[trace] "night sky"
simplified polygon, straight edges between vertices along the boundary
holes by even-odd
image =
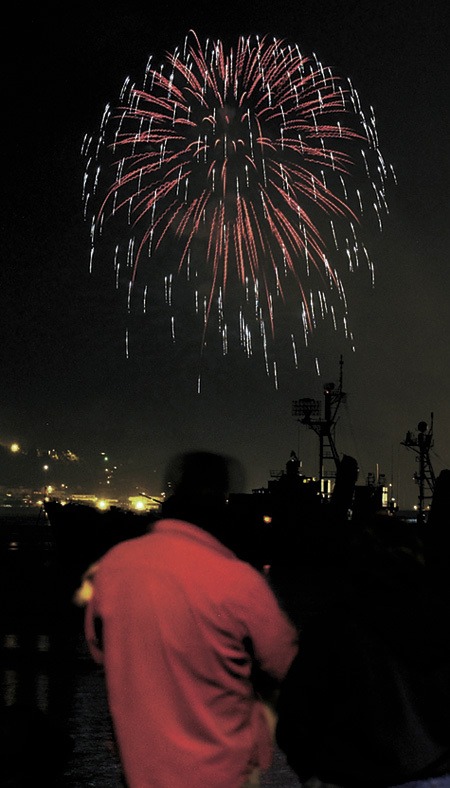
[[[71,4],[62,13],[13,10],[8,35],[13,41],[3,66],[2,266],[0,271],[1,383],[0,445],[18,441],[25,453],[19,460],[25,481],[26,455],[34,449],[74,452],[80,459],[85,486],[93,488],[102,475],[103,451],[118,468],[116,478],[132,493],[136,486],[158,495],[167,461],[180,450],[204,448],[233,455],[245,465],[248,490],[265,485],[272,471],[283,469],[292,449],[298,452],[306,475],[318,472],[318,438],[292,416],[292,401],[305,397],[322,398],[323,385],[338,380],[341,353],[347,403],[342,407],[336,433],[337,451],[357,457],[362,483],[369,472],[385,474],[404,508],[417,502],[418,489],[411,479],[417,467],[414,454],[401,445],[407,432],[434,413],[434,444],[431,456],[435,473],[450,466],[450,312],[449,303],[450,199],[449,26],[445,0],[398,2],[359,0],[280,0],[276,2],[167,4],[157,0],[133,11],[137,4],[92,4],[88,11]],[[135,321],[128,359],[124,350],[125,309],[106,267],[89,274],[89,227],[83,219],[81,194],[84,166],[80,153],[84,134],[96,134],[105,103],[116,101],[126,75],[139,82],[150,54],[158,60],[181,43],[191,27],[199,34],[234,44],[238,36],[256,33],[284,38],[352,80],[365,107],[374,107],[381,150],[395,170],[398,183],[388,190],[389,215],[383,219],[383,232],[370,231],[367,243],[376,268],[374,289],[367,271],[356,271],[347,289],[355,349],[338,333],[318,329],[308,350],[299,348],[298,369],[290,362],[291,348],[281,349],[279,386],[276,390],[258,356],[246,360],[240,352],[209,354],[202,371],[202,392],[197,394],[198,345],[187,332],[172,345],[168,328],[149,303],[145,320]],[[0,486],[18,479],[7,452],[0,452],[3,468]],[[49,471],[55,484],[70,476],[69,464],[55,460]],[[38,473],[32,483],[44,484]]]

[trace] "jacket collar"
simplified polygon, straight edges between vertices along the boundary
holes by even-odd
[[[152,533],[163,533],[178,536],[192,540],[207,547],[224,556],[231,558],[236,558],[235,553],[225,546],[221,541],[204,529],[198,526],[183,520],[172,518],[157,520],[152,529]]]

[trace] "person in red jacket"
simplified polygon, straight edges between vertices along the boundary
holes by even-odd
[[[201,452],[183,456],[177,467],[173,491],[164,508],[163,515],[148,534],[116,545],[99,561],[92,579],[93,592],[86,609],[86,637],[92,657],[104,666],[109,704],[125,778],[129,788],[206,788],[235,788],[258,784],[258,770],[270,767],[274,737],[253,680],[255,669],[279,682],[284,678],[297,650],[297,632],[281,609],[265,577],[249,564],[241,560],[224,544],[224,528],[230,465],[224,457]]]

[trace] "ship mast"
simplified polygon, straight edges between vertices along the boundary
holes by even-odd
[[[335,477],[340,461],[335,442],[335,430],[339,408],[342,402],[346,401],[346,395],[343,391],[343,359],[341,355],[340,360],[340,373],[338,387],[333,383],[326,384],[323,389],[324,399],[324,412],[322,418],[321,411],[321,401],[309,398],[303,398],[292,402],[292,415],[296,417],[298,421],[314,431],[319,436],[319,473],[321,492],[325,497],[329,497],[331,493],[331,484]]]
[[[420,526],[425,522],[425,515],[426,501],[432,499],[435,487],[435,476],[431,461],[429,452],[433,445],[433,413],[431,413],[430,428],[425,421],[420,421],[417,428],[418,432],[417,435],[408,430],[405,440],[400,443],[417,454],[416,460],[419,464],[419,471],[414,473],[414,479],[419,486],[418,507],[418,514],[417,521]]]

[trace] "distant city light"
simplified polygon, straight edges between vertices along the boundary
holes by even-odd
[[[10,451],[13,453],[17,453],[20,452],[20,446],[18,443],[14,442],[15,443],[12,443],[10,447]]]

